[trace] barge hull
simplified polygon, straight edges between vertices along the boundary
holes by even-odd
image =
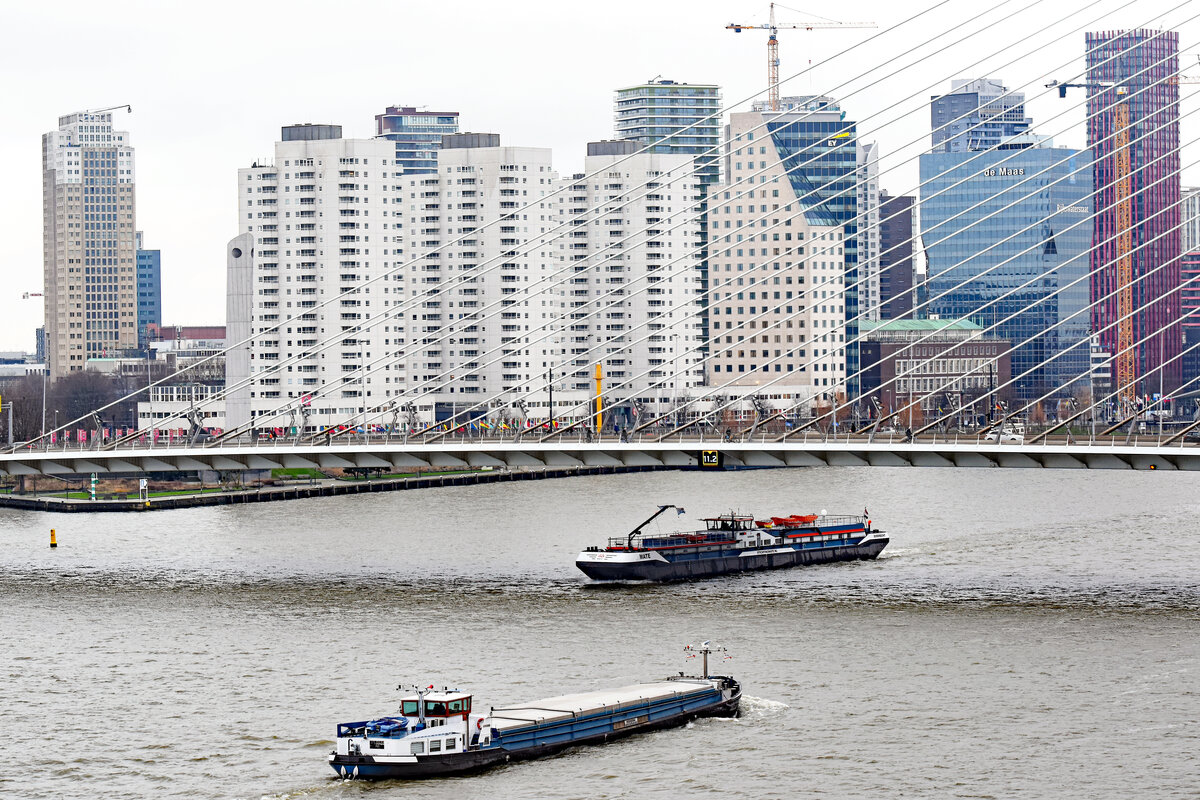
[[[777,548],[763,548],[774,552],[758,555],[735,552],[717,557],[673,562],[662,559],[649,559],[635,562],[611,563],[588,561],[577,561],[577,567],[589,578],[600,581],[668,581],[687,580],[743,572],[855,560],[872,560],[878,557],[890,540],[886,538],[878,538],[859,544],[831,548],[797,549],[780,553]]]

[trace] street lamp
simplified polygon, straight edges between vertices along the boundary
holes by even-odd
[[[47,376],[49,371],[50,355],[48,345],[48,335],[46,329],[43,327],[43,340],[42,344],[44,353],[44,363],[41,370],[43,378],[42,385],[42,417],[41,436],[43,449],[47,448],[46,435],[46,408]],[[38,292],[24,292],[21,298],[26,300],[36,297],[44,298],[44,293]]]

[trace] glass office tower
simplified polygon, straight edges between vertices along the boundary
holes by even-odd
[[[1011,363],[1016,398],[1029,400],[1058,388],[1064,397],[1087,385],[1089,364],[1089,255],[1092,233],[1090,152],[1064,148],[1032,147],[1022,150],[925,154],[920,157],[921,189],[920,225],[928,263],[929,314],[951,319],[966,318],[990,330],[988,334],[1011,341],[1014,347]],[[1045,333],[1027,343],[1021,344],[1041,331]]]

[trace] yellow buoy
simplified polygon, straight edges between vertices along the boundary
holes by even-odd
[[[50,536],[50,547],[53,548],[57,547],[56,537],[56,533],[55,529],[51,529]]]

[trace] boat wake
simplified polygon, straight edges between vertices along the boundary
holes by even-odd
[[[791,707],[787,704],[779,701],[743,694],[740,705],[741,718],[751,717],[756,719],[776,716],[781,714]]]

